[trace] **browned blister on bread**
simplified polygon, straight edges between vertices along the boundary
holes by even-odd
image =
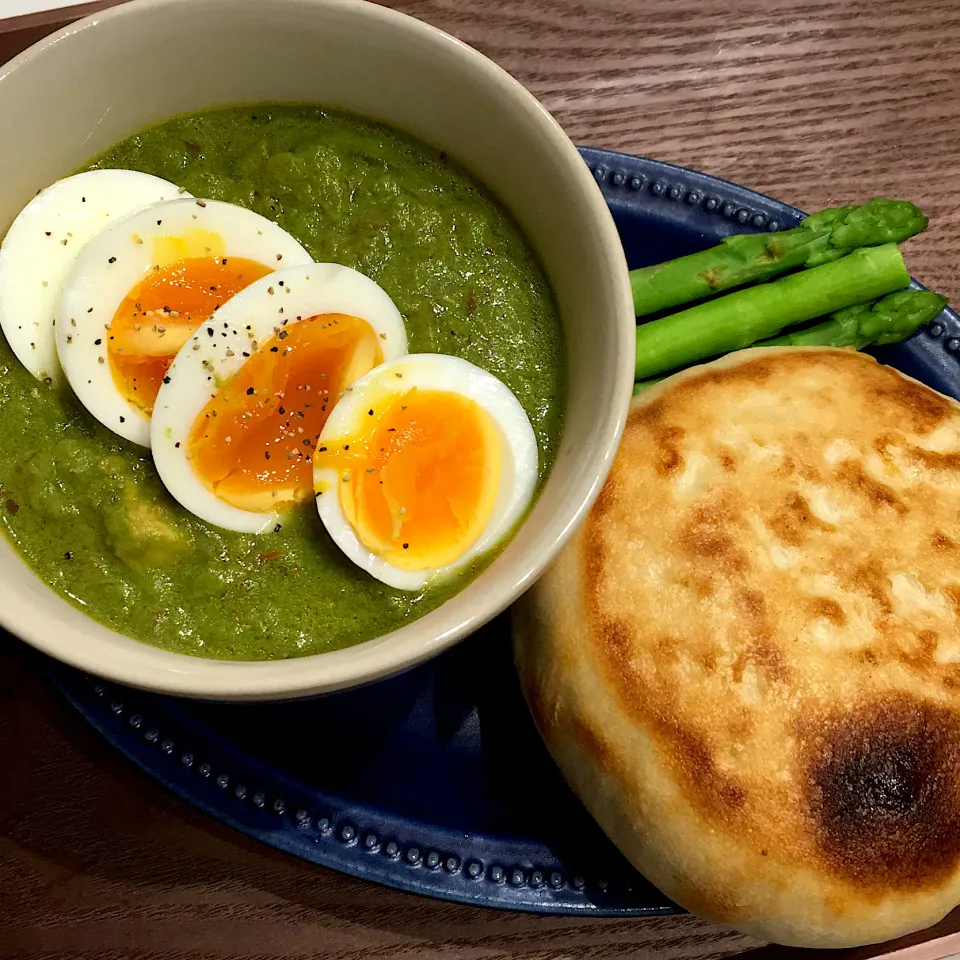
[[[960,902],[960,405],[859,353],[829,349],[749,350],[670,379],[635,398],[613,471],[589,518],[549,571],[515,610],[516,659],[533,717],[561,769],[597,820],[634,864],[676,901],[696,912],[770,940],[797,945],[840,946],[881,941],[930,925]]]

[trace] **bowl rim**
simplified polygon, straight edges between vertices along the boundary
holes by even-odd
[[[422,637],[423,617],[381,636],[337,650],[286,659],[251,661],[220,660],[178,653],[151,646],[101,624],[71,604],[72,609],[112,637],[143,647],[144,657],[122,657],[119,662],[106,662],[85,644],[70,643],[51,632],[49,623],[38,623],[31,610],[0,610],[0,626],[44,653],[74,667],[110,681],[153,692],[211,700],[272,700],[293,699],[368,684],[406,671],[442,652],[505,610],[532,585],[572,535],[594,503],[612,464],[626,421],[633,381],[632,332],[634,321],[626,260],[614,220],[596,181],[571,140],[546,108],[516,78],[476,49],[440,29],[401,12],[364,0],[283,0],[287,5],[344,11],[453,49],[482,83],[495,87],[512,100],[527,122],[538,126],[549,140],[550,149],[558,151],[591,216],[595,244],[599,246],[608,271],[624,348],[611,375],[614,383],[622,381],[618,409],[599,426],[596,435],[599,452],[587,483],[582,478],[568,496],[570,507],[547,519],[544,534],[552,546],[545,552],[530,551],[512,563],[510,581],[498,580],[498,601],[475,611],[436,616],[456,601],[456,595],[425,616],[441,620],[432,636]],[[72,22],[26,49],[0,67],[0,82],[69,37],[118,18],[135,17],[143,11],[189,3],[196,7],[208,0],[131,0]],[[61,602],[67,602],[36,575],[8,539],[13,554],[40,584]],[[262,0],[233,0],[245,5]],[[36,608],[34,600],[22,606]]]

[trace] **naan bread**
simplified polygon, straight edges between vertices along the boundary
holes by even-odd
[[[542,736],[569,782],[610,837],[639,870],[686,909],[768,940],[800,946],[837,947],[882,941],[931,925],[960,900],[960,405],[859,353],[829,349],[749,350],[678,375],[635,398],[613,471],[587,521],[540,582],[515,609],[515,654],[525,694]]]

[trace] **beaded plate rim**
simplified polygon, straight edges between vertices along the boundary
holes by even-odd
[[[321,803],[270,784],[260,762],[235,756],[213,760],[216,750],[204,749],[202,734],[183,742],[176,719],[156,720],[157,701],[175,700],[118,686],[47,659],[45,670],[61,693],[89,724],[138,767],[196,808],[233,827],[283,851],[334,870],[401,890],[450,901],[537,913],[604,916],[661,916],[684,912],[672,903],[626,906],[632,890],[623,884],[614,887],[604,876],[583,875],[567,869],[544,849],[534,863],[529,855],[532,844],[431,828],[431,838],[418,837],[397,817],[396,829],[384,832],[363,823],[363,810],[345,798],[329,795]],[[493,842],[505,856],[493,857],[483,851]]]
[[[286,853],[366,880],[443,900],[544,914],[639,917],[683,912],[660,895],[659,902],[638,903],[629,875],[612,881],[560,862],[546,846],[521,839],[472,835],[396,817],[385,830],[372,823],[386,818],[345,797],[328,794],[320,801],[283,783],[283,773],[203,730],[191,730],[177,710],[177,700],[114,685],[44,658],[45,670],[66,699],[95,730],[142,770],[190,804],[225,823]],[[737,184],[673,165],[611,151],[582,147],[580,151],[614,215],[637,216],[640,197],[649,216],[650,205],[681,204],[685,221],[693,217],[711,234],[783,229],[800,222],[803,212]],[[952,362],[943,375],[952,393],[957,393],[955,365],[960,345],[960,318],[948,309],[919,339],[922,351],[938,347]],[[647,884],[635,873],[637,885]]]
[[[746,227],[773,232],[794,226],[805,217],[805,213],[787,204],[727,180],[665,162],[600,148],[580,147],[579,151],[595,178],[609,205],[613,207],[631,198],[646,195],[668,203],[681,203],[730,222],[730,232],[741,231]]]

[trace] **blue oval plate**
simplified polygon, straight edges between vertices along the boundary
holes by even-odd
[[[292,704],[250,706],[189,702],[115,687],[52,663],[49,669],[64,695],[103,736],[153,777],[191,803],[237,829],[290,854],[369,880],[443,899],[544,913],[639,916],[673,913],[679,910],[621,858],[566,786],[540,742],[522,701],[511,660],[508,618],[500,617],[460,646],[413,672],[360,690]],[[699,250],[734,232],[774,230],[794,226],[802,212],[731,183],[657,162],[591,149],[582,149],[617,222],[632,268]],[[960,317],[947,310],[928,330],[878,356],[952,397],[960,394]]]

